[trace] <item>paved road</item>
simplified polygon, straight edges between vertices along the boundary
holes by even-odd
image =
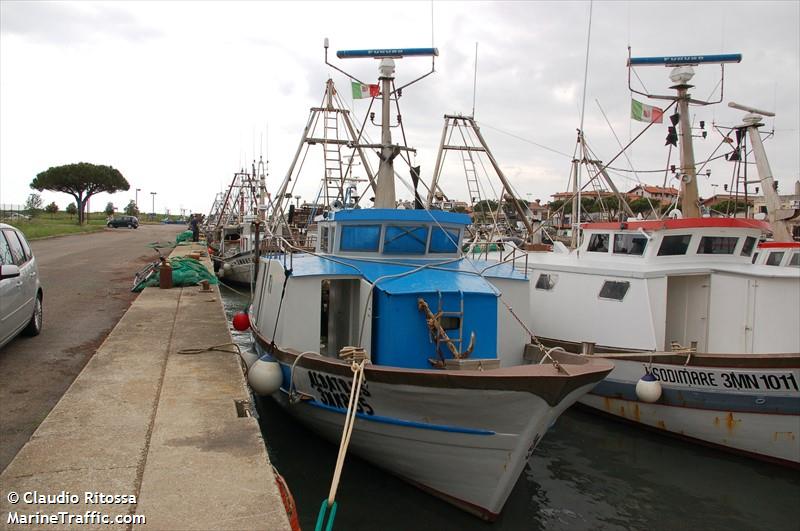
[[[31,242],[31,246],[37,259],[43,288],[44,326],[41,334],[34,338],[19,336],[0,350],[0,472],[6,467],[48,414],[128,308],[136,295],[130,292],[133,274],[154,258],[156,253],[145,245],[155,241],[171,241],[184,228],[179,225],[143,225],[138,229],[110,229],[97,233],[62,237]]]

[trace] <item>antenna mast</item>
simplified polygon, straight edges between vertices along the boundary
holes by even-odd
[[[336,56],[341,59],[356,58],[369,58],[380,59],[379,71],[380,75],[382,111],[381,126],[381,145],[366,145],[358,147],[380,148],[378,155],[380,159],[380,164],[376,181],[374,208],[396,208],[393,160],[404,150],[412,150],[403,146],[392,144],[390,107],[392,96],[399,98],[402,90],[434,72],[434,59],[438,52],[437,48],[398,48],[393,49],[343,50],[337,51]],[[394,88],[395,59],[399,59],[408,56],[432,56],[431,70],[422,76],[398,88]],[[325,42],[325,64],[363,84],[354,76],[329,63],[327,58],[328,42],[326,37]]]
[[[681,146],[681,209],[684,217],[700,217],[699,200],[691,128],[689,117],[689,104],[706,105],[722,102],[724,90],[724,63],[740,63],[742,58],[741,54],[722,54],[720,55],[703,55],[647,57],[628,57],[628,82],[631,92],[650,98],[677,101],[678,105],[677,114],[670,116],[673,126],[680,126]],[[632,89],[630,76],[631,68],[635,66],[653,66],[660,65],[671,67],[670,79],[674,84],[671,88],[677,90],[677,96],[648,94]],[[721,68],[720,99],[715,101],[694,100],[688,92],[693,85],[688,84],[694,75],[693,67],[701,64],[719,64]],[[668,136],[667,142],[672,144],[671,137]]]

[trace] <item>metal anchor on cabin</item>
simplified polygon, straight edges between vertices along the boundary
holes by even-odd
[[[461,334],[461,330],[463,326],[463,299],[462,302],[462,311],[458,312],[445,312],[440,309],[435,315],[432,311],[424,299],[418,297],[418,309],[426,315],[426,323],[430,332],[431,340],[435,342],[437,346],[436,351],[439,357],[437,360],[429,359],[432,365],[440,368],[444,367],[444,360],[439,347],[442,342],[446,344],[454,359],[467,359],[474,349],[475,339],[475,331],[471,332],[468,348],[460,353],[454,342],[458,342],[460,347],[463,340]],[[459,316],[459,337],[455,339],[450,338],[441,323],[441,318],[446,313]]]

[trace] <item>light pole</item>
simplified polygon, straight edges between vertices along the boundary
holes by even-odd
[[[135,191],[135,205],[138,210],[138,192],[142,190],[140,188],[136,188]]]
[[[157,192],[150,192],[150,193],[152,197],[152,203],[151,220],[154,220],[155,218],[154,199]]]

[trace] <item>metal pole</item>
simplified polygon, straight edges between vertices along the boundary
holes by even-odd
[[[445,115],[445,124],[443,129],[436,161],[434,169],[432,181],[427,200],[427,207],[431,209],[435,197],[435,193],[438,187],[438,181],[441,168],[444,143],[445,145],[446,135],[450,122],[450,118]]]
[[[391,143],[390,116],[391,83],[395,69],[393,59],[385,58],[381,60],[379,69],[381,74],[379,78],[382,86],[382,112],[381,159],[378,174],[374,208],[394,209],[396,205],[394,179],[393,161],[395,154]]]
[[[348,130],[351,137],[356,144],[356,148],[355,149],[361,161],[373,192],[376,190],[376,181],[363,150],[362,148],[358,146],[360,140],[353,124],[349,112],[345,110],[342,113],[346,127]]]
[[[580,211],[580,199],[579,168],[579,160],[574,158],[572,162],[573,184],[573,196],[572,203],[571,226],[571,247],[576,249],[578,242],[578,235]]]
[[[681,150],[681,190],[682,200],[681,209],[684,217],[700,217],[699,202],[692,138],[691,125],[689,121],[689,97],[688,90],[691,86],[686,84],[676,85],[678,93],[678,108],[681,140],[680,144]]]
[[[275,197],[275,202],[273,208],[273,219],[270,229],[273,234],[276,233],[278,227],[283,217],[283,212],[286,189],[291,178],[293,171],[302,151],[303,146],[305,145],[316,114],[316,110],[312,110],[305,128],[301,139],[291,164],[281,185]]]
[[[505,191],[511,198],[516,211],[519,217],[523,222],[528,232],[528,241],[532,239],[534,232],[530,221],[525,215],[519,203],[519,201],[513,193],[510,186],[498,164],[481,134],[479,128],[473,119],[468,118],[475,132],[476,136],[486,153],[499,178],[503,184]]]
[[[743,120],[748,125],[747,129],[751,141],[751,145],[755,159],[761,185],[767,207],[768,220],[773,232],[773,237],[775,241],[792,242],[793,238],[784,220],[792,216],[793,211],[780,212],[781,208],[779,196],[776,192],[774,186],[774,180],[758,129],[761,116],[754,114],[747,114]]]

